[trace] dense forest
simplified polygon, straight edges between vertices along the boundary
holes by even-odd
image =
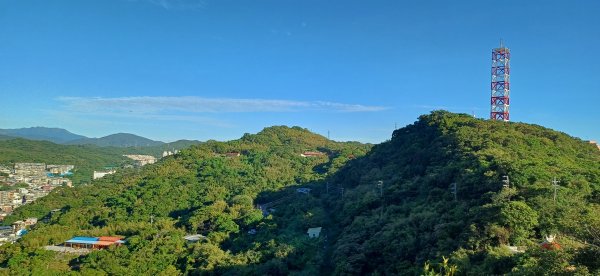
[[[174,275],[180,274],[271,275],[351,275],[436,274],[477,275],[502,274],[529,275],[592,275],[600,272],[600,151],[584,141],[536,125],[479,120],[466,115],[437,111],[421,117],[413,124],[395,131],[390,140],[376,146],[335,142],[297,127],[272,127],[230,142],[209,142],[193,146],[139,171],[123,171],[94,182],[91,186],[57,189],[48,196],[17,210],[5,223],[32,216],[43,220],[17,243],[0,247],[0,271],[15,274]],[[61,243],[75,235],[120,235],[128,238],[124,245],[79,256],[43,250],[42,246]],[[189,244],[182,238],[188,234],[202,234],[205,239]],[[546,236],[555,236],[556,246],[549,249],[540,245]],[[309,238],[306,232],[310,227],[322,227],[320,238]],[[306,150],[325,154],[312,157],[301,157]],[[257,208],[257,204],[269,207],[267,211]],[[309,192],[298,192],[297,188],[309,188]]]

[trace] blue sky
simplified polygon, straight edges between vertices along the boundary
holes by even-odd
[[[112,0],[64,1],[0,0],[0,129],[36,126],[61,127],[82,135],[97,137],[119,132],[128,132],[163,141],[182,139],[236,139],[246,132],[253,133],[272,125],[298,125],[324,135],[329,131],[332,139],[380,142],[389,139],[396,124],[400,127],[437,108],[489,118],[491,50],[503,39],[512,52],[511,69],[511,120],[543,125],[585,139],[600,139],[599,85],[600,65],[600,1],[500,1],[402,1],[178,0]]]

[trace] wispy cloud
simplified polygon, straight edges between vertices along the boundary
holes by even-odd
[[[372,106],[321,101],[298,101],[267,99],[246,99],[224,98],[206,98],[191,96],[186,97],[125,97],[107,98],[95,97],[91,98],[79,97],[61,97],[57,99],[64,104],[67,109],[80,112],[105,113],[160,114],[172,112],[211,113],[268,112],[299,112],[303,111],[364,112],[372,112],[386,110],[386,107],[378,106]]]

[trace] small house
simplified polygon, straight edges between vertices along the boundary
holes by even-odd
[[[299,155],[302,157],[317,157],[325,155],[325,153],[316,151],[306,151]]]
[[[188,235],[183,238],[188,242],[192,243],[197,242],[201,240],[204,240],[206,237],[200,234],[196,234],[192,235]]]
[[[24,222],[25,225],[27,226],[31,226],[37,224],[38,220],[38,219],[34,217],[29,217],[31,218],[27,218]]]
[[[311,190],[310,188],[306,188],[302,187],[304,188],[298,188],[297,187],[296,192],[305,194],[309,194]]]
[[[318,227],[314,228],[309,228],[307,232],[310,239],[311,238],[319,238],[322,228],[323,227]]]

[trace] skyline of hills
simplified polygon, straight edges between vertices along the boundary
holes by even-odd
[[[60,128],[42,127],[33,127],[10,129],[0,129],[0,134],[5,136],[23,138],[31,140],[43,140],[52,142],[60,144],[70,141],[84,138],[88,138],[82,135],[75,134],[65,129]]]
[[[89,137],[82,135],[73,133],[63,128],[37,127],[29,127],[27,128],[5,129],[0,129],[0,140],[8,140],[16,138],[21,138],[30,140],[47,141],[64,145],[95,145],[101,147],[150,147],[154,146],[165,145],[167,150],[172,145],[177,145],[182,143],[187,144],[196,144],[201,142],[197,140],[187,140],[183,139],[167,143],[155,140],[129,133],[117,133],[99,137]]]

